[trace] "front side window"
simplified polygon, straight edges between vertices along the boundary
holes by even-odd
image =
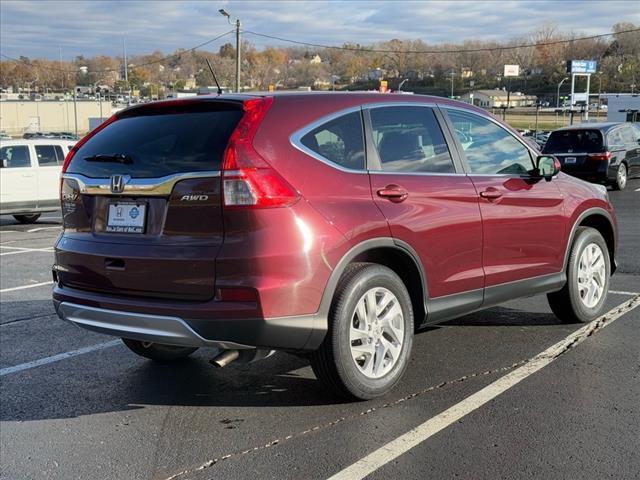
[[[300,141],[305,147],[326,159],[345,168],[362,171],[365,167],[365,160],[363,132],[361,113],[358,111],[341,116],[325,123],[305,134]]]
[[[64,155],[61,147],[52,145],[36,145],[35,148],[36,154],[38,161],[38,166],[52,166],[61,165],[64,161]]]
[[[431,108],[407,106],[395,106],[371,109],[372,138],[377,150],[381,165],[382,171],[403,172],[455,173],[454,165],[443,135],[436,118]]]
[[[0,149],[0,157],[1,161],[0,166],[3,168],[26,168],[31,166],[29,151],[27,146],[7,146]]]
[[[528,149],[504,128],[484,117],[470,113],[456,110],[447,109],[447,112],[463,150],[471,172],[478,174],[506,174],[523,175],[528,173],[534,166]]]

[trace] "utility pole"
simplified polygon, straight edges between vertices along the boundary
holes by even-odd
[[[59,65],[61,70],[63,69],[62,64],[62,49],[60,45],[59,48]],[[62,89],[64,92],[65,77],[66,73],[64,72],[62,72]]]
[[[74,112],[75,132],[75,136],[77,140],[78,138],[78,123],[77,108],[76,93],[76,89],[74,86],[73,92]]]
[[[128,74],[128,64],[126,50],[126,40],[123,39],[123,56],[124,66],[125,84],[127,91],[127,105],[129,105],[130,99],[129,91]]]
[[[241,23],[238,17],[235,22],[236,32],[236,68],[235,89],[236,93],[241,91],[241,42],[240,31]],[[220,14],[227,18],[228,23],[231,24],[231,18],[230,14],[223,9],[218,9]]]
[[[235,88],[236,92],[240,92],[241,88],[240,83],[241,85],[241,49],[240,28],[241,24],[239,18],[236,21],[236,81]]]
[[[454,76],[455,72],[453,68],[451,70],[451,93],[450,98],[453,99],[454,95]]]

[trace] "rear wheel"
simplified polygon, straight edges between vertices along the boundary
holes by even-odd
[[[617,172],[616,179],[613,183],[612,186],[614,190],[621,190],[626,187],[628,175],[628,171],[627,167],[625,163],[621,163],[619,167]]]
[[[558,318],[565,322],[588,322],[598,317],[603,311],[609,288],[610,272],[610,261],[608,249],[605,240],[597,230],[589,227],[578,227],[570,254],[567,269],[567,282],[562,290],[547,295],[551,309]]]
[[[342,397],[365,400],[384,395],[396,385],[406,370],[411,352],[413,335],[413,316],[411,300],[403,281],[389,268],[376,264],[358,263],[348,267],[336,291],[329,317],[329,330],[321,347],[312,355],[311,362],[315,375],[331,390]]]
[[[29,215],[13,215],[14,219],[20,223],[25,224],[35,223],[39,218],[40,218],[41,214],[31,214]]]
[[[123,338],[122,341],[129,349],[140,356],[159,362],[171,362],[185,358],[190,355],[198,349],[197,347],[184,347],[167,345]]]

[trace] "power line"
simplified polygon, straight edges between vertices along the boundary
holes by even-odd
[[[168,60],[174,57],[178,57],[183,54],[189,52],[194,52],[199,49],[224,37],[225,36],[235,32],[235,30],[230,30],[198,45],[167,56],[162,58],[136,65],[131,65],[129,68],[135,69],[163,62]],[[38,65],[28,64],[26,60],[17,59],[0,53],[0,55],[8,60],[13,61],[32,68],[38,68],[66,73],[75,73],[76,69],[68,69]],[[115,69],[93,70],[87,72],[87,73],[98,74],[115,72],[119,72],[120,68]]]
[[[467,53],[491,51],[501,51],[532,47],[557,45],[558,44],[570,43],[583,40],[602,38],[611,36],[636,32],[640,32],[639,28],[612,33],[608,33],[581,37],[570,39],[558,40],[508,46],[486,47],[467,49],[437,50],[402,50],[380,49],[360,47],[339,46],[313,43],[295,40],[277,36],[265,34],[248,30],[243,30],[243,33],[252,35],[281,41],[289,43],[320,48],[361,52],[378,53],[395,53],[418,54],[435,54],[458,53]]]

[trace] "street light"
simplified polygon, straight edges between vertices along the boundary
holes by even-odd
[[[564,77],[558,85],[557,90],[557,103],[556,108],[559,108],[560,93],[560,89],[563,83],[567,80],[568,80],[568,77]]]
[[[240,29],[241,23],[239,19],[236,19],[235,23],[236,29],[236,75],[235,88],[236,92],[240,92],[240,69],[241,55],[240,51],[241,47],[240,40]],[[232,24],[231,19],[231,15],[223,9],[218,10],[222,16],[226,17],[229,24]]]

